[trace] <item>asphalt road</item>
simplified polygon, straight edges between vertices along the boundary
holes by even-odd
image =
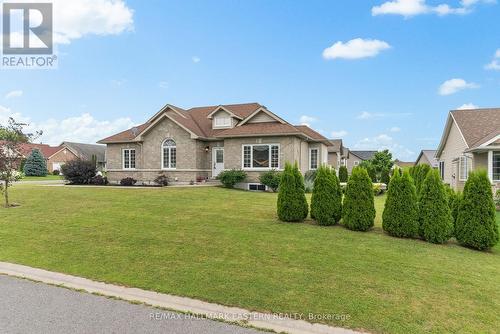
[[[96,334],[101,333],[158,333],[191,334],[199,333],[208,334],[224,334],[228,333],[245,334],[262,334],[263,332],[244,328],[216,321],[190,318],[186,315],[170,312],[142,305],[137,305],[122,301],[94,295],[12,277],[0,275],[0,333],[4,334],[17,333],[24,334],[35,333],[39,334],[48,333],[52,334],[67,333],[75,334],[82,333]]]

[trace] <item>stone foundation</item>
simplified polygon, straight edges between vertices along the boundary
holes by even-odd
[[[154,181],[159,174],[164,174],[169,178],[169,182],[173,184],[188,184],[192,182],[197,182],[198,178],[208,179],[210,172],[206,171],[158,171],[108,171],[106,175],[110,184],[119,184],[121,179],[129,177],[136,179],[138,185],[157,185]]]

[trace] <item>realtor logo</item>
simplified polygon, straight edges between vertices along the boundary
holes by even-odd
[[[53,3],[26,3],[4,2],[2,5],[2,63],[1,61],[2,68],[54,68],[54,63],[57,58],[53,53]]]

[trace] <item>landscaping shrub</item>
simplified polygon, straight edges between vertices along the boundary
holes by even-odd
[[[31,153],[26,160],[23,169],[25,176],[34,176],[43,177],[47,175],[47,170],[46,161],[44,157],[41,152],[37,149],[33,149]]]
[[[337,176],[335,169],[330,169],[330,177],[332,180],[335,186],[334,195],[334,215],[335,223],[337,223],[341,220],[342,214],[342,191],[339,178]]]
[[[445,243],[451,237],[453,230],[451,211],[449,207],[446,192],[437,170],[430,170],[422,184],[419,196],[419,235],[425,240],[434,243]]]
[[[281,176],[277,202],[277,213],[280,220],[288,222],[296,222],[303,221],[307,215],[305,217],[304,214],[303,199],[305,199],[304,190],[300,188],[300,186],[296,180],[294,169],[291,164],[287,162]]]
[[[388,169],[383,169],[381,172],[380,182],[386,184],[388,186],[390,182],[390,170]]]
[[[56,176],[60,175],[60,171],[58,170],[53,170],[52,174]]]
[[[155,179],[154,182],[159,185],[162,186],[168,186],[169,182],[169,178],[164,173],[160,173]]]
[[[132,186],[136,184],[137,182],[138,181],[131,177],[127,177],[120,180],[120,185],[123,186]]]
[[[399,172],[395,172],[389,183],[390,185],[388,191],[382,218],[383,218],[382,225],[383,229],[391,236],[409,238],[418,236],[418,209],[416,191],[413,181],[408,172],[404,172],[403,177]]]
[[[269,188],[274,192],[278,190],[281,177],[281,173],[280,172],[275,170],[273,170],[266,172],[262,173],[259,177],[260,182],[264,185],[265,185]]]
[[[301,172],[300,171],[297,163],[295,163],[292,170],[293,172],[296,185],[297,193],[297,197],[300,204],[302,208],[302,220],[306,218],[308,216],[309,210],[309,205],[306,198],[305,191],[305,187],[304,178]]]
[[[339,178],[340,182],[344,183],[348,181],[348,171],[346,166],[340,166],[339,171]]]
[[[90,161],[87,161],[79,159],[75,159],[68,162],[64,164],[61,168],[64,178],[72,184],[88,184],[92,178],[96,175],[97,171],[94,164]]]
[[[382,184],[378,183],[377,184],[373,183],[373,187],[372,185],[374,196],[379,196],[384,194],[385,193],[385,189],[383,188]]]
[[[460,192],[457,192],[452,189],[449,185],[445,185],[445,189],[447,194],[448,204],[451,212],[453,228],[453,232],[455,230],[455,226],[458,214],[458,210],[460,205],[462,196]]]
[[[464,188],[463,195],[457,218],[455,236],[458,242],[465,246],[480,250],[485,250],[490,248],[497,244],[499,240],[499,233],[495,215],[495,209],[491,187],[491,183],[485,171],[478,171],[470,173]]]
[[[337,185],[335,173],[332,173],[328,167],[321,165],[317,171],[317,175],[315,180],[311,201],[311,217],[317,221],[319,225],[332,225],[338,222],[340,218],[341,209],[339,189],[339,185]]]
[[[430,165],[424,164],[420,164],[410,168],[410,174],[414,181],[414,182],[416,189],[417,196],[419,196],[422,185],[427,175],[431,169]]]
[[[495,200],[496,209],[499,210],[500,210],[500,189],[497,189],[495,195],[494,202]]]
[[[102,176],[103,175],[97,175],[95,176],[89,180],[89,184],[96,185],[107,185],[108,183],[108,182],[107,178]]]
[[[375,216],[374,197],[371,179],[370,178],[366,169],[359,167],[354,168],[347,184],[343,206],[342,216],[344,225],[351,230],[366,231],[373,227]]]
[[[217,177],[218,180],[220,180],[224,187],[229,188],[234,188],[234,186],[238,183],[242,182],[246,179],[247,175],[244,171],[235,169],[231,169],[233,170],[226,170],[221,172]]]

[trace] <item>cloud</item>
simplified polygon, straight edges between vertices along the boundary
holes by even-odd
[[[452,7],[447,4],[428,5],[425,0],[395,0],[391,1],[387,1],[378,6],[374,6],[371,11],[373,16],[382,15],[400,15],[406,17],[406,18],[418,15],[427,14],[436,14],[440,16],[451,15],[449,14],[463,15],[471,13],[476,5],[480,3],[495,3],[495,0],[464,0],[460,1],[460,5],[457,7]]]
[[[14,90],[7,93],[4,98],[7,99],[15,98],[20,97],[23,95],[23,91],[21,90]]]
[[[469,83],[464,80],[465,79],[458,78],[454,78],[449,80],[448,80],[441,84],[438,91],[439,95],[445,96],[446,95],[451,95],[465,89],[474,89],[479,88],[479,85],[475,83]]]
[[[58,120],[56,119],[48,119],[44,121],[38,122],[33,121],[29,118],[19,113],[14,113],[11,109],[0,106],[0,124],[5,124],[9,117],[13,117],[16,121],[29,124],[26,130],[32,132],[42,130],[44,134],[36,140],[53,145],[57,145],[64,141],[71,141],[87,143],[94,143],[99,140],[116,133],[132,127],[135,125],[130,118],[119,118],[108,121],[95,119],[90,113],[86,113],[76,116]]]
[[[195,56],[194,57],[193,55],[192,60],[194,63],[199,63],[201,60],[199,57]]]
[[[391,48],[391,47],[387,42],[374,39],[367,39],[357,38],[349,41],[345,43],[341,41],[336,42],[330,47],[326,48],[323,52],[323,58],[327,60],[334,59],[358,59],[377,56],[381,51]]]
[[[317,122],[318,120],[317,118],[305,115],[302,115],[299,120],[300,124],[304,125],[311,126],[311,124]]]
[[[413,114],[411,113],[372,113],[364,111],[360,114],[356,116],[356,119],[365,120],[375,119],[386,118],[398,118],[410,116]]]
[[[392,127],[390,130],[390,132],[397,133],[395,132],[399,132],[402,130],[398,127]]]
[[[458,110],[474,109],[478,109],[479,108],[478,106],[471,103],[467,103],[465,104],[464,104],[456,108]]]
[[[489,64],[485,65],[485,67],[484,68],[488,70],[500,70],[500,49],[497,49],[495,53],[494,58]]]
[[[167,89],[169,86],[168,82],[164,81],[162,81],[158,83],[158,87],[162,89]]]
[[[52,0],[53,6],[54,34],[53,39],[55,44],[69,44],[74,40],[90,35],[104,36],[109,35],[118,35],[125,31],[131,31],[134,29],[133,16],[133,10],[128,7],[123,0]],[[21,33],[14,31],[14,38],[18,40]],[[44,0],[33,0],[29,2],[48,2]]]
[[[341,131],[332,131],[331,133],[331,137],[334,138],[341,138],[346,136],[347,134],[348,136],[348,132],[344,130],[339,130]]]
[[[356,143],[353,147],[354,150],[381,150],[388,149],[396,157],[404,160],[409,159],[413,159],[415,154],[414,152],[400,144],[394,141],[392,137],[386,134],[381,134],[374,137],[367,137],[363,139]]]
[[[111,84],[114,86],[120,87],[124,85],[127,81],[126,79],[113,79],[112,81],[111,79]]]

